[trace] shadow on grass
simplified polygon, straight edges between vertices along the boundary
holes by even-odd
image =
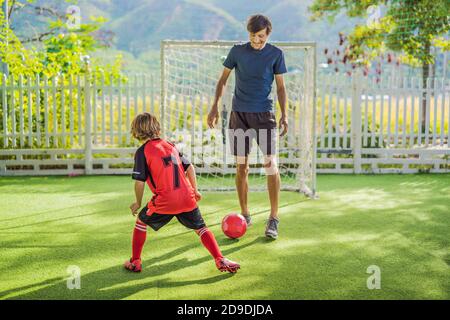
[[[96,211],[91,213],[75,215],[67,217],[60,217],[55,219],[51,219],[33,223],[27,224],[22,224],[17,226],[13,226],[4,228],[0,228],[0,231],[7,230],[15,230],[13,229],[28,227],[41,225],[54,222],[59,222],[67,220],[77,219],[83,217],[92,216],[101,214],[105,213],[109,213],[112,211],[110,210],[105,210],[101,211]]]
[[[36,213],[23,215],[10,218],[2,219],[0,219],[0,222],[9,222],[15,220],[23,220],[25,221],[32,217],[36,217],[39,216],[53,213],[57,212],[61,212],[65,210],[78,209],[82,207],[89,207],[94,205],[92,203],[88,203],[86,204],[81,204],[83,205],[78,204],[70,206],[60,207],[62,208],[56,208],[38,212]],[[97,202],[96,205],[104,203],[106,204],[110,203],[110,200],[105,200],[103,201]],[[53,220],[48,221],[52,223]],[[0,229],[3,230],[5,229]]]
[[[150,288],[171,288],[190,285],[207,285],[227,279],[235,275],[225,274],[210,277],[195,279],[187,281],[173,281],[169,278],[157,279],[161,276],[173,276],[175,279],[177,273],[184,269],[192,267],[208,261],[214,264],[213,260],[209,255],[190,260],[186,258],[182,258],[172,262],[160,263],[161,262],[177,256],[197,246],[202,246],[194,240],[191,244],[181,247],[155,258],[150,259],[143,261],[143,271],[137,274],[129,272],[123,269],[122,265],[118,265],[105,269],[86,274],[81,276],[81,290],[71,290],[67,289],[67,280],[60,278],[54,278],[41,282],[0,292],[0,299],[4,298],[8,295],[13,295],[10,299],[118,299],[123,299]],[[247,243],[223,250],[224,257],[233,253],[255,244],[265,241],[261,237]],[[144,283],[125,285],[131,281],[146,281]],[[34,290],[30,292],[21,293],[26,290]],[[153,296],[148,299],[157,299],[157,297]],[[224,243],[223,238],[220,242]]]

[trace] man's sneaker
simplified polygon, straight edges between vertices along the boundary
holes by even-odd
[[[128,270],[128,271],[135,272],[141,272],[142,270],[142,263],[140,259],[134,260],[133,262],[130,258],[130,260],[127,260],[124,264],[124,268]]]
[[[274,218],[270,218],[267,224],[265,233],[266,237],[272,238],[273,239],[277,239],[278,235],[278,228],[279,220]]]
[[[216,264],[216,265],[219,271],[224,272],[235,273],[240,269],[240,265],[237,263],[229,260],[225,258],[219,258],[215,260]]]
[[[242,214],[242,215],[245,219],[248,227],[252,225],[252,220],[250,215],[246,215]]]

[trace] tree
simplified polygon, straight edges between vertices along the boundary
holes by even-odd
[[[312,20],[328,17],[332,21],[340,11],[345,11],[348,16],[353,18],[360,17],[367,17],[372,9],[384,9],[387,13],[382,17],[378,17],[365,25],[357,25],[348,37],[347,57],[352,63],[369,64],[372,59],[388,50],[400,53],[400,58],[402,62],[422,68],[422,79],[423,87],[426,88],[428,79],[430,75],[430,66],[435,64],[435,58],[431,50],[432,46],[439,47],[446,51],[450,50],[450,41],[444,38],[450,31],[450,2],[446,0],[361,0],[357,1],[351,0],[315,0],[309,9],[312,13]],[[422,96],[422,131],[425,130],[425,125],[427,110],[426,106],[427,94],[425,89]]]
[[[0,7],[7,1],[9,6],[7,20],[4,11],[0,9],[0,60],[8,65],[11,77],[0,80],[2,84],[20,84],[24,82],[28,84],[39,79],[41,88],[38,92],[31,90],[22,97],[23,103],[19,102],[19,92],[15,90],[7,90],[6,95],[0,99],[0,131],[19,132],[22,128],[17,123],[6,122],[5,128],[3,119],[10,114],[17,118],[21,115],[22,108],[30,102],[40,101],[32,110],[32,114],[26,114],[24,120],[28,125],[27,130],[32,131],[38,126],[44,127],[44,119],[49,113],[44,107],[44,87],[48,86],[47,77],[62,88],[49,97],[47,101],[49,105],[57,105],[52,116],[63,126],[68,126],[66,121],[69,117],[68,108],[61,108],[63,101],[79,99],[82,113],[85,109],[85,89],[69,91],[68,86],[77,76],[89,73],[88,81],[94,81],[103,77],[106,85],[115,82],[125,82],[126,78],[121,73],[122,60],[120,55],[113,64],[105,65],[98,59],[94,59],[90,65],[86,64],[88,55],[97,49],[107,46],[110,39],[110,34],[98,31],[106,19],[99,17],[93,17],[87,22],[77,24],[75,29],[69,22],[73,19],[73,13],[59,10],[51,7],[38,6],[34,0],[0,0]],[[21,23],[24,19],[18,15],[28,9],[27,16],[31,19],[38,17],[43,18],[44,22],[43,27],[39,30],[35,28],[31,34],[20,34],[14,27],[14,23],[9,24],[8,20],[14,22],[14,17]],[[27,147],[42,147],[44,139],[39,146],[36,138],[27,142]],[[74,124],[74,130],[85,125],[82,119]],[[59,145],[54,141],[50,141],[50,147]],[[72,147],[66,138],[65,146]],[[72,4],[76,1],[66,0],[68,4]],[[2,105],[3,101],[7,101],[6,108]],[[3,141],[0,141],[0,148],[4,147]],[[7,112],[3,114],[5,108]]]
[[[8,25],[4,12],[0,12],[0,59],[9,66],[10,73],[14,76],[20,75],[33,77],[38,74],[50,77],[58,75],[78,75],[86,72],[86,55],[100,48],[109,46],[111,41],[110,34],[99,30],[106,20],[101,17],[91,17],[89,22],[79,24],[76,28],[71,27],[68,23],[74,14],[51,6],[41,6],[35,0],[0,0],[0,5],[7,1],[9,9],[7,13],[10,22]],[[29,18],[34,20],[27,24],[31,25],[40,19],[46,21],[44,28],[27,28],[32,30],[32,34],[17,34],[14,29],[14,18],[20,19],[19,13],[23,15],[24,11]],[[108,80],[111,72],[117,78],[121,63],[120,55],[116,60],[115,65],[103,65],[99,59],[92,62],[93,70],[106,72]],[[65,0],[67,6],[77,3],[73,0]]]

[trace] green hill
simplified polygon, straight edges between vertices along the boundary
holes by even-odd
[[[97,53],[107,60],[112,58],[117,52],[123,52],[126,59],[126,69],[131,70],[141,70],[144,65],[153,70],[158,56],[160,41],[164,39],[229,40],[247,40],[246,20],[251,14],[260,13],[268,15],[272,20],[274,28],[271,39],[279,41],[317,41],[319,48],[337,45],[338,32],[351,29],[355,22],[348,19],[336,19],[336,24],[330,25],[327,21],[310,22],[308,8],[313,0],[282,0],[278,1],[268,0],[226,0],[135,0],[131,1],[115,0],[80,0],[79,4],[84,20],[94,15],[99,15],[109,19],[104,28],[115,33],[114,49]],[[22,34],[32,33],[42,27],[42,19],[37,19],[31,15],[21,14],[14,22],[16,30]],[[41,0],[36,2],[63,8],[69,5],[61,1],[47,0]],[[29,25],[34,25],[33,29],[29,29]]]

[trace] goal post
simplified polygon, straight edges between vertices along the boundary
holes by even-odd
[[[228,125],[232,108],[235,80],[233,71],[229,79],[219,106],[220,121],[214,130],[207,127],[207,117],[214,100],[217,83],[223,70],[223,63],[231,48],[239,42],[225,41],[189,41],[163,40],[161,44],[161,104],[160,113],[163,136],[174,143],[190,160],[197,170],[199,189],[209,191],[235,191],[236,160],[231,152],[228,134]],[[316,137],[315,132],[316,120],[316,44],[312,42],[270,42],[283,50],[288,71],[284,76],[288,98],[287,115],[289,123],[289,129],[286,136],[277,138],[277,152],[276,159],[279,167],[282,190],[298,191],[312,197],[316,194]],[[250,191],[266,190],[267,181],[263,155],[254,140],[249,159],[249,185]],[[276,95],[276,83],[271,94],[278,124],[280,117],[280,110]]]

